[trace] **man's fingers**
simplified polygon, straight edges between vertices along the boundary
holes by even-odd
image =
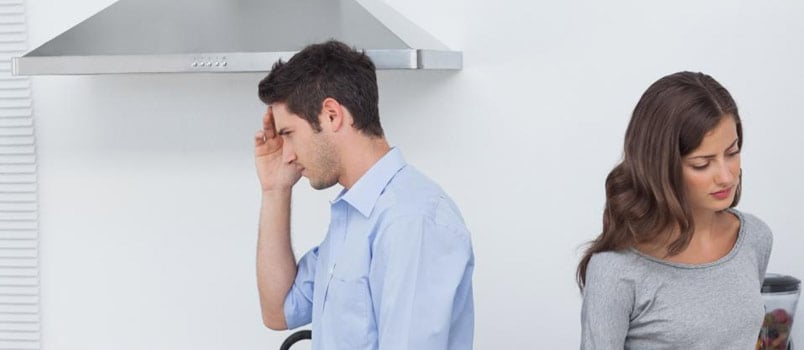
[[[265,135],[265,132],[263,131],[257,131],[259,132],[255,133],[255,146],[260,146],[266,143]]]
[[[270,154],[282,149],[283,142],[281,138],[277,137],[271,138],[267,137],[267,133],[263,130],[255,133],[254,138],[254,146],[258,154]]]
[[[275,124],[271,108],[269,107],[266,112],[263,118],[263,129],[265,132],[265,138],[272,138],[276,136]]]

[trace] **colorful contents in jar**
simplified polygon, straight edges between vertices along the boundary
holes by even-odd
[[[782,309],[777,309],[765,314],[765,316],[760,337],[757,342],[756,350],[786,350],[791,330],[792,320],[792,316]]]

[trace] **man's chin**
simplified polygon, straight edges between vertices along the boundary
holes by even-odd
[[[337,180],[335,181],[324,181],[308,178],[311,187],[316,190],[322,190],[327,189],[337,184]]]

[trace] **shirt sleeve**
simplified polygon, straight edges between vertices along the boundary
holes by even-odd
[[[377,325],[380,350],[401,349],[427,350],[432,349],[471,349],[473,328],[472,276],[474,261],[469,234],[462,225],[444,225],[434,222],[433,218],[412,216],[395,220],[378,234],[374,244],[374,251],[369,278]]]
[[[285,299],[284,306],[284,310],[286,322],[288,329],[293,329],[308,324],[312,322],[312,307],[315,275],[318,258],[318,247],[314,247],[299,260],[297,267],[297,274],[293,284]]]
[[[759,260],[758,262],[760,285],[763,283],[771,255],[773,243],[773,237],[771,229],[763,222],[760,222],[759,229],[759,233],[760,241],[758,245],[758,256]]]
[[[583,291],[583,300],[581,320],[582,326],[582,334],[581,349],[608,350],[623,350],[630,323],[630,314],[633,309],[635,293],[633,280],[626,279],[620,270],[603,256],[597,254],[592,256],[587,267],[586,276],[586,281]]]

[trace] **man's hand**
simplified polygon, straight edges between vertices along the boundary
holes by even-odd
[[[269,106],[266,113],[263,118],[263,130],[255,133],[255,157],[258,176],[263,192],[278,190],[289,190],[299,179],[301,175],[296,166],[283,161],[283,140],[281,136],[277,134],[271,107]]]

